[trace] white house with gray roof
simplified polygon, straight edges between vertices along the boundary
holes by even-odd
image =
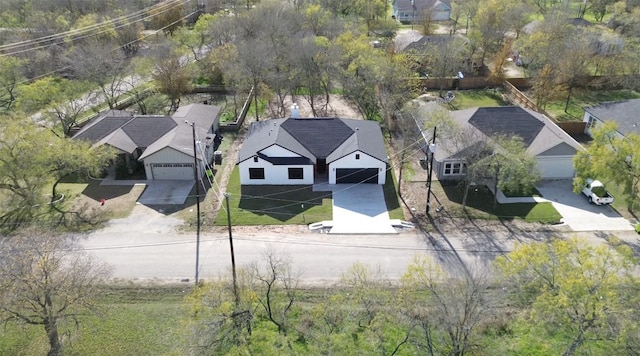
[[[132,112],[122,111],[110,111],[99,117],[81,129],[73,138],[92,142],[94,146],[109,145],[115,148],[119,153],[120,158],[129,164],[136,161],[143,165],[147,180],[171,180],[194,179],[194,168],[193,134],[191,124],[195,124],[197,145],[201,151],[197,154],[199,174],[203,174],[204,161],[211,163],[213,155],[213,145],[216,132],[218,128],[220,108],[216,106],[199,104],[190,104],[179,108],[172,116],[154,115],[136,115]]]
[[[241,185],[307,185],[324,182],[331,184],[350,183],[385,184],[388,160],[381,130],[377,122],[363,120],[336,118],[286,118],[255,122],[251,124],[245,141],[239,153],[238,162]]]
[[[631,133],[640,134],[640,99],[630,99],[616,102],[607,102],[594,106],[585,108],[585,113],[583,119],[585,123],[585,133],[591,136],[591,130],[600,125],[605,121],[613,121],[617,123],[618,127],[618,132],[620,136],[625,136]]]

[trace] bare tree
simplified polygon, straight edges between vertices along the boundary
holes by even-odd
[[[415,327],[411,341],[421,350],[430,355],[450,355],[461,356],[469,353],[477,349],[477,329],[481,324],[489,319],[494,309],[493,303],[487,293],[489,282],[485,268],[474,268],[474,273],[469,273],[465,268],[458,273],[447,273],[440,269],[435,263],[424,256],[415,256],[402,280],[403,293],[405,297],[404,312],[413,320]]]
[[[287,335],[289,328],[290,314],[294,305],[297,300],[301,273],[293,270],[290,257],[271,249],[266,249],[263,264],[255,263],[248,268],[254,292],[259,306],[261,306],[266,314],[267,319],[277,327],[280,334]]]
[[[77,326],[82,316],[92,314],[97,311],[96,297],[99,292],[98,286],[110,276],[110,269],[87,254],[77,251],[72,236],[58,235],[48,230],[42,231],[30,230],[6,240],[0,246],[0,253],[3,257],[0,261],[0,315],[3,320],[31,325],[41,326],[45,329],[50,347],[49,356],[61,355],[63,348],[60,331],[65,322],[73,321]]]
[[[179,107],[180,101],[183,95],[191,91],[192,85],[192,72],[189,66],[189,59],[170,46],[159,46],[156,50],[156,54],[153,60],[151,75],[156,85],[157,91],[168,96],[171,102],[169,112],[174,112]]]

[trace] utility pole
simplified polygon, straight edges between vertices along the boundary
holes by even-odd
[[[197,221],[196,247],[195,272],[195,285],[198,286],[199,280],[199,259],[200,237],[200,191],[199,186],[200,184],[198,174],[198,167],[197,152],[196,141],[195,122],[190,124],[192,127],[193,149],[194,153],[194,174],[195,184]]]
[[[224,193],[226,203],[226,207],[228,227],[229,238],[231,257],[232,269],[233,285],[233,289],[235,301],[235,309],[238,310],[240,304],[238,291],[237,286],[237,277],[236,270],[234,249],[233,244],[231,219],[229,203],[229,193]]]
[[[435,144],[436,136],[436,131],[437,127],[434,127],[432,142],[428,147],[431,155],[429,165],[429,174],[427,182],[428,190],[427,200],[426,205],[426,214],[429,215],[430,211],[430,204],[431,188],[432,182],[433,162],[436,148]]]

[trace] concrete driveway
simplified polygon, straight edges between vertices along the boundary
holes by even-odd
[[[382,185],[374,184],[338,184],[333,187],[333,225],[329,233],[336,234],[393,234],[398,233],[391,224],[384,197]]]
[[[179,205],[184,204],[194,185],[194,180],[148,180],[145,182],[146,188],[138,200],[138,203],[145,205]]]
[[[572,180],[555,180],[551,181],[543,181],[537,188],[544,198],[552,203],[555,208],[563,217],[562,221],[574,231],[622,231],[633,230],[631,222],[622,217],[614,210],[609,206],[600,206],[589,204],[586,198],[581,194],[576,194],[572,192]]]

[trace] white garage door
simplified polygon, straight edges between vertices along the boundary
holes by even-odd
[[[185,163],[155,163],[151,164],[152,172],[154,180],[181,180],[194,179],[193,172],[193,164]]]
[[[538,168],[541,174],[542,178],[572,178],[574,175],[573,160],[573,156],[567,156],[557,157],[550,156],[552,157],[537,157]]]

